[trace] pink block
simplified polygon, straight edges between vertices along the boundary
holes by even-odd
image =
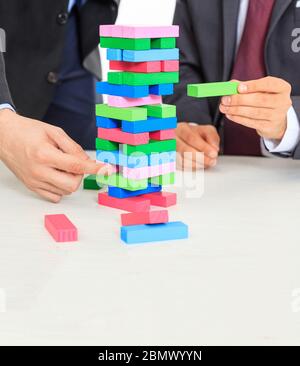
[[[131,72],[144,73],[161,72],[161,62],[159,61],[139,62],[135,63],[136,62],[115,61],[110,61],[109,64],[109,69],[112,70],[124,71]]]
[[[54,215],[45,215],[44,219],[44,223],[45,227],[57,243],[58,242],[70,242],[77,241],[78,239],[78,234],[77,229],[69,219],[63,214],[58,214]]]
[[[100,36],[110,37],[127,38],[152,38],[175,37],[179,37],[179,26],[175,25],[169,26],[155,26],[151,27],[147,26],[132,26],[110,25],[102,25],[99,30]]]
[[[98,201],[99,205],[101,205],[109,207],[123,210],[131,212],[142,212],[149,211],[150,209],[150,201],[151,200],[146,197],[140,197],[142,196],[137,197],[123,198],[122,199],[114,197],[109,196],[107,193],[99,193],[98,196]]]
[[[124,144],[136,145],[147,144],[149,141],[149,133],[147,132],[143,133],[139,133],[133,134],[125,132],[122,131],[121,128],[112,128],[110,129],[98,127],[98,138],[103,138],[101,139],[109,140],[114,142],[118,142]]]
[[[161,61],[161,71],[164,72],[175,72],[179,71],[179,61],[175,60],[164,60],[166,61]]]
[[[150,132],[149,137],[150,135],[150,139],[155,140],[164,140],[175,139],[176,137],[175,131],[174,129],[170,129],[168,130],[164,130],[152,132]]]
[[[151,201],[151,205],[163,207],[167,207],[171,206],[176,205],[177,201],[177,197],[176,193],[166,192],[153,192],[155,193],[151,193],[144,195],[140,196],[148,199]]]
[[[158,165],[150,166],[135,168],[122,167],[122,175],[127,178],[132,179],[138,180],[143,179],[159,176],[165,174],[171,173],[176,171],[176,163],[174,162],[170,162],[172,163],[167,163]]]
[[[141,106],[147,105],[158,104],[162,104],[162,97],[160,96],[154,95],[150,95],[146,97],[138,98],[130,98],[126,97],[114,96],[109,95],[108,98],[108,105],[114,107],[121,107],[121,108]]]
[[[135,213],[131,213],[121,214],[121,222],[122,226],[138,225],[147,224],[152,224],[165,223],[169,221],[169,217],[168,212],[167,210],[158,210],[156,211],[152,211]]]

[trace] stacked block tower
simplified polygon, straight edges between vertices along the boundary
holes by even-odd
[[[121,209],[129,212],[121,215],[121,238],[126,244],[187,238],[188,227],[183,222],[169,222],[169,216],[166,207],[176,204],[176,193],[162,192],[162,185],[174,184],[176,165],[176,143],[174,130],[177,124],[176,106],[163,104],[161,96],[173,94],[173,85],[179,81],[179,51],[176,47],[176,39],[179,35],[179,26],[153,27],[138,27],[115,25],[100,26],[100,46],[107,49],[107,56],[110,66],[107,82],[98,82],[96,88],[97,93],[107,95],[107,104],[96,104],[96,121],[99,133],[96,141],[97,161],[111,164],[116,167],[116,172],[109,176],[98,174],[97,179],[98,185],[108,185],[108,192],[99,193],[98,200],[100,205]],[[159,206],[165,209],[152,210],[151,206]]]

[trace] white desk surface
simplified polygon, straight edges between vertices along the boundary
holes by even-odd
[[[205,173],[205,189],[202,198],[186,198],[183,188],[179,188],[179,206],[170,209],[172,218],[182,220],[190,226],[190,240],[127,247],[119,239],[119,211],[97,206],[95,191],[80,191],[56,205],[41,200],[29,192],[1,165],[0,170],[0,290],[6,293],[6,312],[0,313],[0,345],[41,345],[253,345],[300,344],[300,299],[293,298],[293,291],[300,288],[300,162],[282,159],[223,158],[216,169]],[[78,243],[56,245],[43,227],[43,214],[66,213],[79,228],[80,239]],[[297,299],[299,310],[294,306]]]

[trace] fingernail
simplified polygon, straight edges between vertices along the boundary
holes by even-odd
[[[208,156],[213,159],[214,159],[218,157],[218,153],[214,151],[213,151],[209,153]]]
[[[247,92],[248,88],[246,84],[241,83],[240,85],[239,83],[238,91],[242,93]]]
[[[222,104],[226,105],[230,105],[231,103],[231,97],[226,96],[222,98]]]

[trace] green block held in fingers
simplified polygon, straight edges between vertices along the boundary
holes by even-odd
[[[155,177],[149,178],[149,183],[153,185],[170,185],[175,183],[175,173],[173,172],[171,173]]]
[[[150,50],[151,46],[151,42],[150,38],[132,39],[134,38],[125,38],[105,37],[100,37],[100,46],[103,48],[124,49],[122,50]]]
[[[96,180],[96,175],[90,175],[86,177],[85,176],[83,183],[83,188],[86,190],[98,190],[102,188],[102,186],[99,186]]]
[[[108,72],[108,82],[112,84],[122,85],[139,86],[149,85],[168,84],[173,84],[179,82],[179,72],[168,72],[146,73],[122,72]]]
[[[176,38],[158,38],[156,39],[151,39],[151,48],[154,49],[171,49],[176,47]]]
[[[96,138],[96,150],[113,151],[115,151],[119,149],[119,143],[103,139],[99,138]]]
[[[238,94],[238,87],[239,83],[237,82],[219,82],[217,83],[211,83],[195,84],[191,84],[187,86],[187,95],[193,97],[201,98],[210,97],[217,97],[221,96]]]
[[[116,187],[132,191],[138,191],[136,190],[146,189],[148,186],[148,179],[135,180],[126,178],[119,174],[120,173],[116,173],[109,176],[99,175],[97,175],[97,183],[99,184]]]
[[[109,118],[121,120],[126,120],[132,122],[136,121],[147,120],[147,110],[146,108],[138,107],[131,107],[125,108],[113,107],[109,106],[106,104],[97,104],[96,107],[96,116],[104,117]]]
[[[142,153],[148,155],[152,153],[160,153],[164,152],[175,151],[176,149],[176,142],[175,138],[170,140],[166,140],[160,141],[152,140],[147,144],[136,146],[126,144],[122,145],[123,153],[127,155],[130,155],[134,153]]]
[[[148,105],[144,107],[147,108],[147,113],[148,117],[163,118],[171,118],[176,117],[176,106],[167,104],[156,104],[152,105]]]

